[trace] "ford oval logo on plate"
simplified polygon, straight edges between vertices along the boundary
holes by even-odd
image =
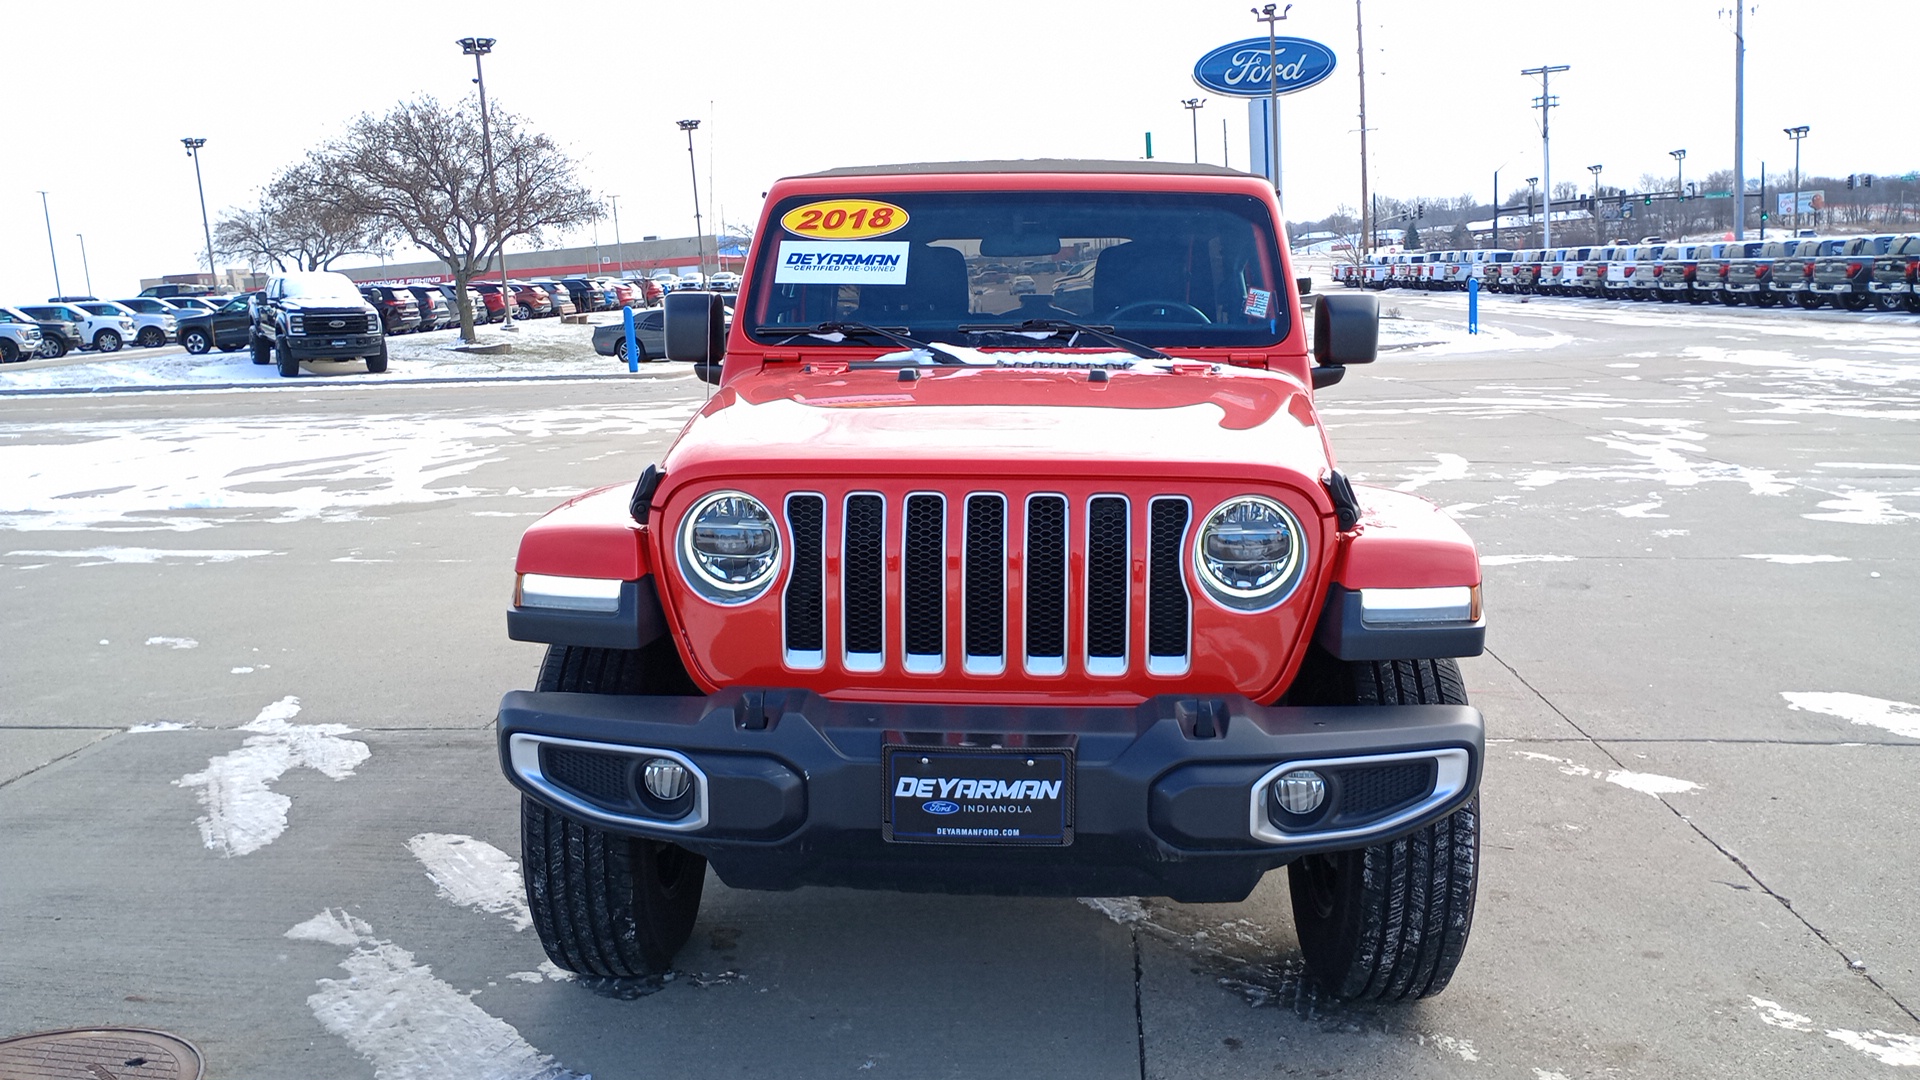
[[[958,812],[959,806],[954,802],[943,800],[935,800],[924,803],[921,808],[924,812],[939,815],[948,815]]]
[[[1204,55],[1195,65],[1193,76],[1196,83],[1209,90],[1224,95],[1256,98],[1268,96],[1273,78],[1269,73],[1270,55],[1274,58],[1279,94],[1288,94],[1311,87],[1328,77],[1336,66],[1335,54],[1321,43],[1296,37],[1279,37],[1274,41],[1271,55],[1268,38],[1245,39],[1221,46]]]

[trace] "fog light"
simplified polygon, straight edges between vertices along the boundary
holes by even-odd
[[[1298,770],[1284,774],[1274,781],[1273,788],[1274,797],[1279,807],[1286,812],[1295,815],[1309,815],[1318,811],[1326,799],[1326,783],[1321,775],[1311,770]],[[649,783],[651,783],[651,766],[649,766]]]
[[[649,793],[664,802],[670,803],[678,800],[688,792],[691,782],[691,776],[688,770],[677,762],[662,758],[648,760],[644,767],[644,783]]]

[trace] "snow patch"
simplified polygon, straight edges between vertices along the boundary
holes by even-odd
[[[1845,719],[1856,725],[1877,727],[1901,736],[1920,739],[1920,706],[1907,703],[1844,692],[1781,692],[1791,710],[1816,712]]]
[[[199,643],[195,639],[183,637],[174,637],[157,636],[146,639],[145,644],[149,646],[166,646],[176,650],[197,648]]]
[[[1826,1035],[1889,1066],[1902,1067],[1920,1067],[1920,1037],[1875,1030],[1864,1032],[1839,1029],[1826,1031]]]
[[[1809,1032],[1813,1030],[1811,1018],[1784,1009],[1776,1002],[1749,995],[1752,1005],[1762,1021],[1768,1025],[1794,1031]]]
[[[519,864],[496,847],[468,836],[452,834],[421,833],[408,840],[408,848],[423,866],[443,898],[455,904],[501,915],[519,932],[532,926]]]
[[[1082,904],[1098,912],[1118,924],[1127,925],[1145,922],[1149,916],[1140,899],[1135,897],[1103,898],[1081,897],[1077,900]]]
[[[1555,764],[1563,775],[1581,778],[1593,778],[1656,797],[1667,794],[1679,794],[1701,789],[1701,784],[1661,775],[1620,769],[1602,771],[1586,767],[1570,760],[1532,751],[1515,751],[1516,757]]]
[[[167,559],[191,560],[200,564],[223,563],[273,554],[271,550],[194,550],[115,547],[98,547],[78,550],[17,550],[7,552],[8,556],[67,558],[85,560],[78,565],[93,566],[120,564],[148,565]],[[9,519],[10,511],[0,511],[0,527],[22,527]]]
[[[238,730],[253,733],[238,751],[210,759],[206,770],[181,777],[174,785],[185,788],[200,787],[199,799],[206,812],[197,822],[206,847],[228,857],[246,855],[274,841],[286,830],[291,799],[271,790],[269,785],[295,766],[312,768],[335,780],[344,779],[371,755],[364,742],[339,738],[355,729],[339,724],[295,725],[288,722],[299,713],[299,698],[290,695],[263,708],[256,718]]]
[[[1452,1054],[1467,1062],[1478,1062],[1479,1056],[1471,1041],[1442,1034],[1418,1033],[1417,1037],[1421,1045],[1431,1045],[1439,1049]]]
[[[1892,493],[1856,490],[1841,493],[1838,497],[1822,501],[1816,505],[1827,512],[1802,514],[1802,518],[1842,523],[1875,525],[1896,524],[1910,520],[1920,519],[1920,513],[1904,511],[1893,507],[1891,500],[1897,497],[1920,498],[1920,491]]]
[[[180,722],[166,721],[157,721],[133,725],[127,729],[127,733],[135,734],[185,730],[189,729],[192,725]]]
[[[1434,453],[1436,464],[1423,472],[1419,472],[1396,486],[1396,490],[1408,492],[1414,491],[1430,483],[1462,479],[1466,477],[1469,463],[1465,458],[1454,454]]]
[[[1479,561],[1481,566],[1498,566],[1528,563],[1553,563],[1577,561],[1577,557],[1560,555],[1535,555],[1514,554],[1510,555],[1500,555],[1482,556]]]
[[[518,981],[537,984],[546,981],[564,982],[573,981],[577,978],[575,973],[561,969],[548,960],[542,962],[536,970],[509,973],[506,977]]]
[[[1846,562],[1850,560],[1846,557],[1831,555],[1765,554],[1743,554],[1742,558],[1786,565],[1797,565]]]
[[[480,1009],[467,995],[434,976],[430,967],[416,963],[413,953],[375,937],[368,924],[343,912],[328,911],[293,928],[286,936],[354,948],[341,965],[348,978],[317,980],[319,990],[306,1000],[316,1019],[372,1064],[375,1076],[397,1080],[584,1080],[527,1043],[512,1026]]]

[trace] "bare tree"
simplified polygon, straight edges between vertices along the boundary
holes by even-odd
[[[564,232],[599,219],[601,205],[577,177],[575,163],[548,136],[530,131],[524,119],[495,105],[489,110],[494,177],[488,176],[478,103],[466,100],[449,105],[431,96],[398,105],[383,115],[364,114],[350,123],[347,135],[315,152],[309,159],[315,194],[374,221],[395,236],[403,236],[446,263],[455,279],[463,340],[474,341],[473,315],[466,302],[466,286],[502,254],[505,244],[515,237],[537,242],[550,232]]]
[[[246,260],[251,264],[269,263],[279,269],[324,270],[342,256],[353,253],[375,253],[385,250],[388,229],[378,220],[316,193],[317,175],[309,163],[288,168],[270,183],[255,210],[235,210],[223,215],[214,228],[216,253]]]

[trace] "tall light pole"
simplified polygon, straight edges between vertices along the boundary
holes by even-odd
[[[1270,47],[1269,52],[1269,119],[1270,127],[1268,159],[1277,201],[1283,201],[1283,187],[1281,177],[1280,140],[1280,126],[1278,106],[1277,37],[1277,22],[1285,20],[1292,6],[1290,2],[1276,12],[1277,4],[1269,3],[1262,8],[1250,9],[1258,21],[1266,23],[1269,28]]]
[[[1603,167],[1598,163],[1587,167],[1593,177],[1593,195],[1591,205],[1591,218],[1594,229],[1594,244],[1599,244],[1601,240],[1600,221],[1600,177]]]
[[[90,276],[90,268],[87,257],[83,233],[77,233],[83,260],[83,270],[85,275],[87,295],[93,295]]]
[[[1782,129],[1794,143],[1795,155],[1793,208],[1793,228],[1796,233],[1799,227],[1798,216],[1800,201],[1801,175],[1800,167],[1801,161],[1801,142],[1806,136],[1810,129],[1806,124]]]
[[[60,282],[57,265],[57,255],[54,245],[50,222],[50,214],[47,201],[47,192],[43,190],[37,193],[42,194],[43,204],[43,215],[46,221],[49,247],[56,287],[54,295],[64,295]]]
[[[1551,218],[1552,188],[1550,160],[1549,118],[1551,109],[1557,105],[1557,100],[1548,93],[1548,82],[1550,74],[1570,70],[1569,65],[1555,65],[1522,70],[1523,75],[1540,75],[1542,87],[1541,95],[1535,99],[1534,106],[1541,110],[1541,124],[1543,148],[1543,170],[1545,202],[1542,221],[1543,231],[1543,248],[1551,248]]]
[[[1199,164],[1198,147],[1197,120],[1197,110],[1204,106],[1206,99],[1202,98],[1189,98],[1182,101],[1183,106],[1189,110],[1192,121],[1194,163]]]
[[[1524,180],[1529,186],[1529,191],[1527,212],[1530,217],[1534,213],[1534,202],[1538,177],[1529,177]]]
[[[217,288],[217,271],[215,265],[204,195],[204,187],[197,152],[205,145],[207,140],[203,138],[181,138],[187,154],[193,159],[196,173],[196,182],[202,215],[210,282]]]
[[[1669,152],[1676,161],[1675,218],[1678,222],[1680,208],[1684,201],[1683,163],[1688,151],[1684,149],[1677,149]]]
[[[618,215],[618,195],[610,195],[609,199],[612,209],[612,213],[616,234],[616,248],[618,264],[617,275],[624,280],[626,275],[624,269],[625,261],[624,246],[621,238]]]
[[[1744,24],[1745,0],[1734,3],[1736,51],[1735,57],[1734,168],[1733,195],[1736,207],[1734,215],[1733,234],[1736,241],[1744,240],[1745,205],[1744,164]]]
[[[699,254],[700,272],[704,278],[706,272],[704,235],[698,198],[697,163],[694,152],[693,133],[700,125],[699,119],[677,121],[679,128],[687,133],[689,158],[693,189],[694,213],[696,224],[696,237]]]
[[[490,53],[497,39],[485,37],[468,37],[457,40],[464,54],[474,56],[477,74],[473,82],[477,85],[481,112],[483,136],[483,159],[493,203],[493,226],[499,249],[503,320],[501,329],[512,330],[513,294],[509,285],[505,257],[505,238],[501,235],[499,194],[491,149],[489,115],[483,77],[482,57]]]

